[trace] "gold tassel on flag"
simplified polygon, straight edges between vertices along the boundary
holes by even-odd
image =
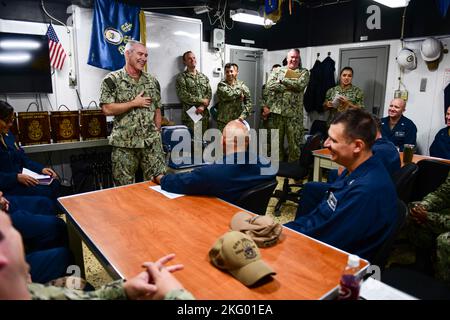
[[[146,21],[145,14],[143,10],[141,10],[139,14],[140,32],[140,42],[144,44],[145,47],[146,45]],[[144,68],[144,69],[147,73],[147,68],[148,64],[146,64]]]
[[[275,11],[267,15],[264,11],[264,17],[265,19],[269,19],[275,23],[279,21],[281,17],[282,12],[282,8],[281,8],[284,1],[285,0],[279,0],[278,3],[278,9]],[[269,28],[272,26],[270,25],[264,25],[265,28]]]

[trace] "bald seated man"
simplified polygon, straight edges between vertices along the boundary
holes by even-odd
[[[417,129],[416,125],[408,118],[402,115],[406,109],[406,103],[403,99],[399,98],[394,98],[390,103],[388,111],[388,116],[381,119],[382,136],[390,141],[402,152],[404,148],[404,144],[411,144],[416,145]]]
[[[160,175],[155,178],[154,182],[159,183],[162,189],[166,191],[180,194],[197,195],[208,195],[218,197],[228,202],[235,203],[240,198],[243,193],[252,188],[264,183],[275,179],[276,170],[268,170],[271,166],[270,161],[249,153],[248,148],[250,140],[250,135],[249,128],[245,121],[237,120],[232,120],[224,127],[221,140],[223,151],[223,158],[218,160],[213,164],[199,167],[190,172],[174,174]]]

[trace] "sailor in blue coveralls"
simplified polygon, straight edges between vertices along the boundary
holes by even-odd
[[[313,182],[313,191],[303,194],[295,220],[284,225],[285,226],[341,249],[368,259],[372,257],[391,233],[397,221],[397,200],[396,191],[390,176],[385,167],[378,158],[372,156],[371,148],[375,140],[376,134],[376,123],[373,117],[368,113],[359,109],[351,109],[337,116],[332,122],[328,131],[329,137],[325,143],[325,147],[330,148],[332,160],[346,168],[334,183],[330,184]]]
[[[378,126],[376,139],[372,147],[372,152],[374,157],[379,159],[384,166],[392,178],[393,174],[401,168],[401,163],[399,153],[397,149],[394,144],[390,141],[381,136],[381,122],[377,117],[376,119]],[[333,169],[329,171],[327,183],[333,183],[337,179],[338,175],[338,169]]]
[[[450,159],[450,105],[447,107],[445,121],[446,119],[446,127],[442,128],[436,135],[434,140],[429,150],[430,156],[442,158],[446,159]]]
[[[413,122],[409,119],[402,115],[405,110],[406,103],[403,99],[397,98],[391,101],[388,111],[388,116],[381,119],[382,125],[382,136],[387,139],[394,143],[394,145],[398,147],[399,151],[403,151],[404,144],[411,144],[416,145],[417,128]]]
[[[34,282],[45,283],[49,281],[65,275],[67,267],[72,264],[73,258],[68,246],[68,236],[65,222],[61,219],[55,216],[55,212],[52,201],[48,198],[39,196],[12,196],[5,198],[0,190],[0,209],[8,214],[15,229],[20,233],[24,243],[26,254],[26,260],[30,267],[30,273]]]
[[[54,180],[50,185],[39,185],[38,180],[22,173],[23,168],[26,168],[37,173],[51,176],[57,179],[57,175],[51,168],[46,168],[42,165],[28,158],[22,149],[16,143],[13,134],[9,131],[13,124],[14,116],[14,109],[6,101],[0,101],[0,190],[7,195],[44,196],[53,199],[57,198],[59,190],[59,184],[58,180]]]
[[[190,172],[175,174],[162,175],[155,178],[155,182],[161,184],[161,188],[166,191],[176,193],[194,195],[208,195],[215,196],[229,202],[234,203],[241,197],[244,192],[263,183],[275,180],[275,175],[277,170],[271,167],[271,163],[267,160],[262,161],[262,158],[254,156],[248,152],[249,138],[249,132],[245,125],[239,120],[233,120],[228,123],[223,130],[222,143],[224,151],[223,163],[216,163],[199,167]]]

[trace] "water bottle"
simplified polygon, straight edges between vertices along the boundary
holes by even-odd
[[[360,277],[356,275],[359,270],[360,260],[359,256],[353,255],[349,255],[347,265],[344,270],[341,277],[340,281],[340,285],[339,294],[338,300],[358,300],[359,296],[360,286],[360,281],[361,281]]]

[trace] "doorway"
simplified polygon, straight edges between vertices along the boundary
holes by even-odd
[[[383,114],[385,97],[389,52],[389,45],[383,46],[342,49],[340,51],[340,66],[339,70],[346,66],[352,67],[354,71],[353,79],[352,83],[364,92],[364,99],[365,109],[381,118]]]
[[[239,72],[238,78],[246,84],[250,91],[253,109],[252,113],[247,120],[251,127],[257,129],[259,128],[261,109],[259,102],[261,97],[261,85],[263,82],[262,62],[263,50],[252,50],[230,49],[230,62],[238,64]]]

